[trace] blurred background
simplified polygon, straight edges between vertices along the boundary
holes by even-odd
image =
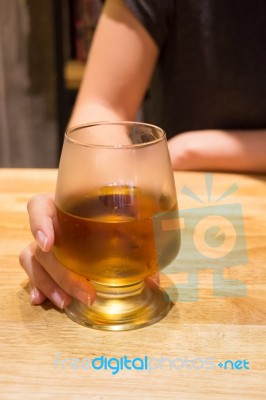
[[[102,0],[0,0],[0,167],[57,167],[64,133],[75,99],[82,76],[85,63],[95,28],[101,10]]]

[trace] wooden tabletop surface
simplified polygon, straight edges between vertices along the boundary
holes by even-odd
[[[0,264],[1,268],[0,291],[0,399],[103,399],[108,398],[129,399],[222,399],[265,399],[266,391],[266,178],[262,176],[223,174],[186,173],[182,172],[175,173],[178,198],[182,217],[191,229],[185,233],[177,269],[161,275],[161,284],[170,294],[174,305],[169,314],[161,321],[151,326],[134,331],[118,332],[105,332],[86,328],[73,322],[61,311],[48,302],[41,306],[30,306],[27,275],[19,266],[18,255],[31,239],[26,208],[27,200],[36,193],[51,191],[55,188],[56,170],[2,169],[0,173]],[[203,218],[222,226],[225,236],[219,236],[213,246],[206,235],[214,233],[205,229],[207,225],[199,223]],[[223,278],[219,277],[214,290],[213,278],[217,271],[218,259],[224,250],[225,239],[229,250],[227,265],[222,268]],[[204,268],[196,258],[208,250],[203,244],[208,243],[214,251],[206,260]],[[192,271],[198,278],[197,287],[189,285]],[[190,216],[199,220],[195,225],[189,225]],[[191,245],[196,242],[199,255]],[[229,292],[223,293],[224,287],[229,287]],[[218,205],[217,213],[211,212]],[[234,240],[234,228],[238,232]],[[202,212],[204,207],[208,214]]]

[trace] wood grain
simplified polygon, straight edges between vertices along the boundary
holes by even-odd
[[[175,177],[180,210],[214,206],[216,199],[236,182],[238,190],[219,203],[223,205],[237,203],[242,207],[248,259],[245,265],[237,265],[225,268],[223,272],[226,279],[238,279],[247,285],[247,296],[242,298],[232,297],[213,297],[213,269],[202,269],[198,271],[199,281],[198,302],[177,301],[167,317],[155,325],[134,331],[122,332],[104,332],[85,328],[74,323],[63,313],[48,302],[41,306],[31,306],[29,302],[27,276],[19,266],[18,255],[31,239],[26,208],[27,200],[36,193],[54,191],[56,175],[56,170],[1,169],[0,174],[0,264],[1,268],[0,293],[0,317],[1,321],[0,338],[0,399],[60,399],[89,398],[98,399],[113,398],[182,399],[242,399],[264,399],[266,390],[265,334],[266,316],[266,178],[262,176],[223,174],[213,173],[213,188],[211,198],[209,202],[205,185],[205,174],[177,172]],[[69,363],[55,367],[55,358],[93,358],[102,356],[119,358],[125,356],[129,358],[149,356],[153,368],[159,363],[153,359],[164,357],[164,366],[153,370],[122,370],[114,375],[111,370],[72,369]],[[162,284],[166,289],[175,284],[186,284],[192,264],[188,250],[184,271],[161,276]],[[229,360],[248,360],[250,369],[220,369],[217,364]],[[184,360],[205,359],[209,357],[213,358],[216,366],[212,369],[200,368],[200,360],[188,364],[190,368],[180,368]],[[203,200],[200,204],[183,193],[184,185],[189,187]]]

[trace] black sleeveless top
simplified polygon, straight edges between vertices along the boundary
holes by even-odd
[[[124,0],[126,4],[148,31],[160,48],[160,55],[156,77],[156,95],[153,95],[153,87],[148,98],[148,110],[154,110],[145,120],[159,125],[166,130],[168,139],[178,133],[191,130],[214,129],[251,129],[266,128],[266,0]]]

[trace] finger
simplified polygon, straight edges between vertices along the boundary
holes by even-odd
[[[148,277],[146,281],[147,281],[147,282],[151,288],[158,288],[160,284],[160,278],[159,273],[156,273]]]
[[[29,200],[28,205],[29,220],[32,233],[40,248],[44,251],[50,251],[53,245],[54,241],[54,233],[53,220],[55,219],[56,213],[53,196],[52,194],[44,194],[35,196]]]
[[[55,305],[62,309],[66,307],[70,304],[72,300],[71,296],[58,286],[49,275],[36,259],[35,257],[35,253],[37,246],[35,243],[33,243],[23,251],[20,256],[20,263],[29,277],[29,278],[33,286],[34,287],[39,289],[38,297],[41,292],[45,298],[49,298]],[[36,300],[38,304],[38,301],[42,299],[40,298]],[[33,294],[38,294],[35,290]]]
[[[69,270],[56,259],[52,252],[44,253],[40,248],[36,248],[35,255],[36,259],[43,267],[56,284],[71,296],[77,299],[83,303],[89,305],[93,303],[96,297],[96,293],[94,288],[87,279]]]
[[[32,286],[32,284],[30,284],[30,301],[32,305],[39,305],[41,304],[47,299],[45,295],[36,287]]]

